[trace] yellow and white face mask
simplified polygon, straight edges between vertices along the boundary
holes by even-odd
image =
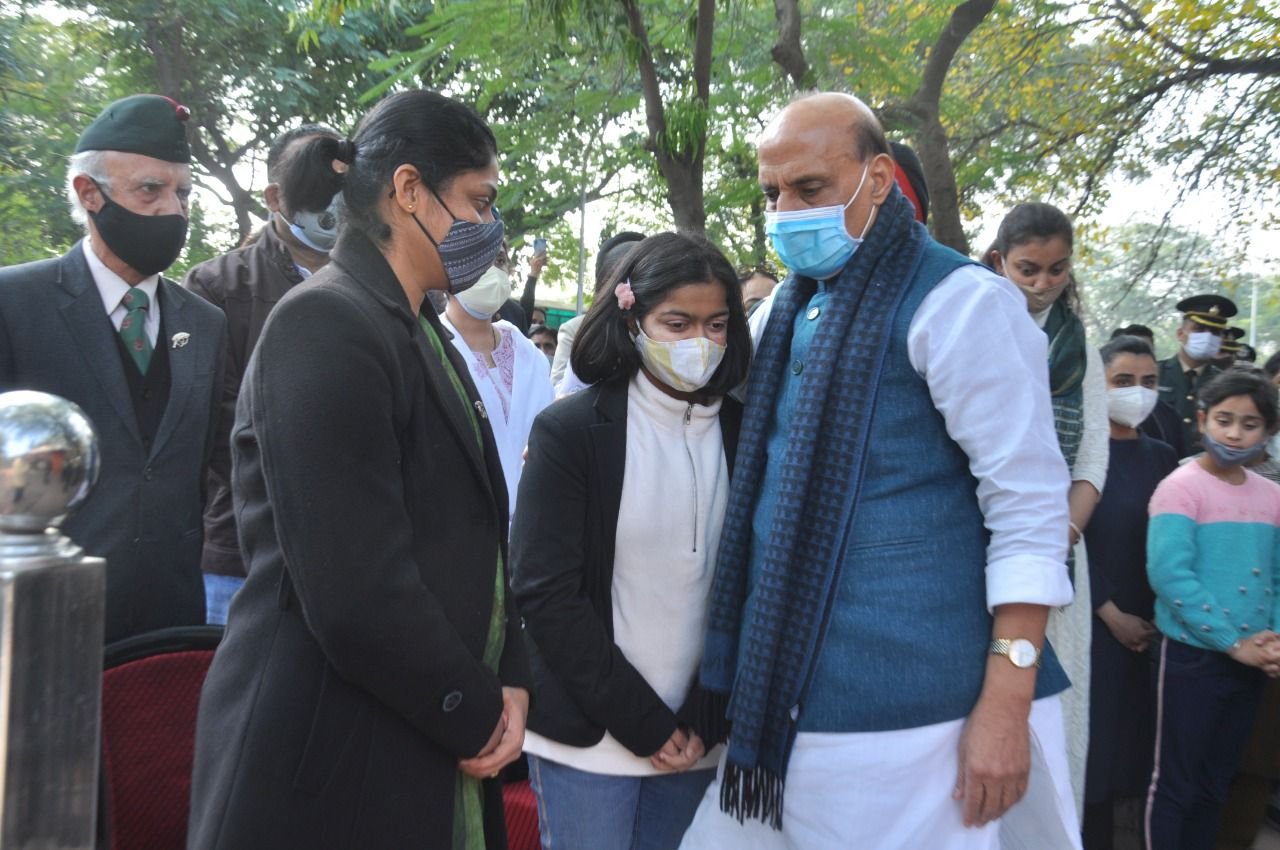
[[[512,284],[509,274],[494,265],[484,272],[475,284],[454,296],[467,313],[478,320],[487,321],[491,319],[508,299],[512,291]]]
[[[681,392],[694,392],[707,385],[723,360],[727,347],[704,336],[699,336],[671,341],[660,341],[647,337],[642,328],[638,328],[634,343],[645,367],[653,376],[674,390]]]

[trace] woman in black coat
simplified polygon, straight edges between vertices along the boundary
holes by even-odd
[[[716,248],[701,239],[669,233],[643,239],[619,262],[580,329],[572,353],[573,373],[595,386],[546,408],[534,422],[513,528],[513,586],[526,627],[535,684],[527,748],[544,847],[562,850],[675,850],[714,772],[714,759],[705,753],[725,737],[724,703],[695,686],[701,653],[708,597],[742,407],[725,394],[745,378],[751,348],[736,273]]]
[[[424,295],[434,289],[463,290],[488,268],[502,241],[502,226],[492,207],[498,180],[494,136],[472,110],[432,92],[414,91],[386,98],[365,118],[352,141],[318,137],[302,148],[335,185],[316,185],[317,194],[343,189],[347,213],[329,266],[286,296],[271,315],[248,368],[233,432],[235,509],[249,579],[232,602],[226,635],[212,663],[200,704],[188,845],[191,850],[313,848],[474,850],[506,847],[500,791],[493,777],[520,753],[528,704],[528,669],[505,576],[507,511],[503,476],[483,405]]]

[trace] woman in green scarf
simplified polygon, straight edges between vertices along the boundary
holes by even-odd
[[[1072,274],[1073,228],[1067,216],[1054,206],[1042,203],[1026,203],[1015,206],[1002,220],[995,242],[983,258],[995,271],[1010,280],[1025,296],[1031,317],[1048,336],[1048,363],[1055,424],[1059,444],[1072,476],[1069,498],[1071,523],[1068,532],[1072,552],[1070,563],[1075,590],[1075,605],[1052,612],[1047,634],[1074,685],[1063,696],[1069,758],[1078,811],[1083,811],[1085,769],[1088,750],[1088,732],[1092,601],[1083,545],[1077,545],[1103,490],[1108,460],[1109,434],[1104,370],[1097,350],[1088,344],[1079,314],[1079,294]]]

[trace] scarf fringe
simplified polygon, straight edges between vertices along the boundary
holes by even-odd
[[[747,770],[727,760],[721,781],[720,798],[721,810],[737,819],[741,825],[747,818],[758,819],[776,831],[781,831],[784,796],[784,784],[780,777],[761,765]]]

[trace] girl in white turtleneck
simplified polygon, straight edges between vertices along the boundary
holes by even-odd
[[[571,366],[591,388],[547,408],[534,423],[512,531],[512,585],[525,625],[535,683],[526,744],[544,846],[576,850],[675,849],[714,773],[713,747],[725,738],[724,705],[696,686],[707,608],[741,407],[725,394],[745,378],[751,349],[736,274],[720,252],[702,239],[667,232],[636,244],[597,298],[575,339]]]

